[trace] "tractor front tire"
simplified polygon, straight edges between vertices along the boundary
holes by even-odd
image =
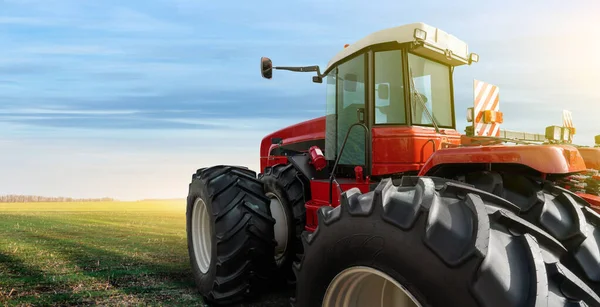
[[[455,182],[425,177],[404,178],[401,186],[395,186],[390,179],[383,180],[374,191],[363,194],[356,188],[343,192],[341,205],[335,208],[323,207],[318,210],[318,229],[311,234],[305,232],[302,237],[305,251],[302,261],[294,266],[297,276],[297,292],[292,302],[296,307],[333,306],[373,307],[388,306],[481,306],[492,307],[525,306],[600,306],[600,297],[563,264],[561,258],[568,251],[549,234],[520,218],[514,212],[516,206],[492,194]]]
[[[272,215],[276,221],[275,228],[275,236],[277,243],[276,251],[275,255],[278,268],[278,281],[290,283],[294,282],[295,277],[292,270],[293,261],[299,261],[298,255],[303,253],[301,240],[300,237],[306,225],[306,210],[305,203],[306,187],[307,183],[302,181],[301,175],[297,169],[291,164],[282,164],[266,168],[263,174],[259,174],[259,179],[263,182],[265,195],[270,199],[271,203],[270,207]]]
[[[198,170],[189,187],[186,216],[188,249],[193,275],[199,291],[208,302],[219,305],[238,302],[258,295],[275,270],[274,253],[275,244],[273,227],[274,223],[269,211],[269,199],[264,196],[262,185],[253,171],[241,167],[223,166],[217,166]]]

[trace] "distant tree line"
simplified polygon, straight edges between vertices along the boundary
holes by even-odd
[[[83,198],[77,199],[79,198],[61,197],[45,197],[41,196],[21,195],[0,195],[0,203],[14,203],[37,202],[97,202],[116,201],[111,198]]]

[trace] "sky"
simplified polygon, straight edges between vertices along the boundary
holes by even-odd
[[[500,86],[500,107],[505,119],[504,129],[543,133],[545,126],[561,124],[562,109],[571,109],[578,132],[574,140],[579,144],[592,145],[594,135],[600,134],[600,92],[596,89],[600,81],[600,1],[498,1],[490,4],[479,1],[341,1],[317,0],[238,2],[180,0],[126,1],[102,0],[0,0],[0,194],[19,194],[79,197],[112,197],[124,200],[185,197],[192,174],[198,168],[220,164],[244,165],[259,172],[259,144],[266,134],[294,123],[323,115],[325,111],[325,84],[312,83],[310,74],[275,71],[273,80],[261,79],[259,67],[260,56],[269,56],[277,66],[319,65],[323,68],[342,47],[378,30],[419,21],[438,27],[468,42],[470,51],[480,54],[480,63],[456,68],[454,84],[458,129],[464,131],[467,106],[473,106],[473,78]]]

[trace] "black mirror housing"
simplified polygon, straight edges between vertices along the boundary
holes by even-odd
[[[271,79],[272,77],[273,68],[271,59],[270,59],[266,57],[261,57],[261,71],[262,77],[267,79]]]

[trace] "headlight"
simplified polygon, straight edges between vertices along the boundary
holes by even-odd
[[[563,127],[562,130],[562,141],[567,141],[569,140],[571,136],[571,132],[570,128],[566,127]]]
[[[475,53],[471,53],[469,57],[470,64],[471,63],[477,63],[479,60],[479,55]]]
[[[427,32],[425,30],[418,28],[416,28],[414,32],[414,37],[416,40],[420,40],[422,41],[426,40]]]
[[[559,141],[561,138],[562,134],[562,130],[560,126],[550,126],[546,128],[546,132],[545,135],[546,139],[550,140],[551,141]]]

